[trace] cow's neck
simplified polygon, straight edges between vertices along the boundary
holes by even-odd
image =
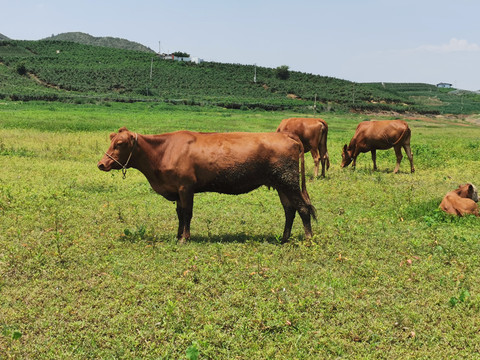
[[[356,139],[354,138],[352,138],[347,149],[349,153],[350,157],[351,156],[355,153],[356,145]]]
[[[165,140],[163,136],[159,135],[138,135],[137,148],[131,162],[131,166],[137,169],[145,175],[145,176],[150,182],[155,181],[157,165],[161,160],[164,152],[161,148],[164,146]]]

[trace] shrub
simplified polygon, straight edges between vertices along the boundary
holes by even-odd
[[[24,62],[22,62],[17,65],[16,70],[18,74],[24,76],[22,75],[26,75],[27,71],[27,69]]]
[[[283,80],[287,80],[290,76],[289,67],[286,65],[281,65],[275,69],[275,75],[278,79]]]

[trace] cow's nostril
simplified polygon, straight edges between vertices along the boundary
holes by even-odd
[[[98,163],[97,166],[100,170],[104,170],[105,169],[105,165],[102,163]]]

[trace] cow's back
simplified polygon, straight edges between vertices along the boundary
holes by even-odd
[[[282,133],[199,133],[182,131],[177,133],[172,133],[169,142],[178,154],[177,158],[173,153],[170,158],[168,168],[177,170],[179,178],[190,179],[195,188],[195,192],[212,191],[231,194],[245,193],[264,185],[276,188],[282,185],[282,181],[298,181],[298,157],[302,150],[301,141],[290,134]],[[289,175],[292,179],[286,179]]]
[[[356,145],[368,148],[383,149],[387,149],[392,147],[399,143],[409,130],[408,125],[404,120],[378,120],[376,121],[366,121],[362,122],[358,125],[354,136],[352,140]]]
[[[441,203],[440,208],[447,213],[454,215],[463,216],[466,214],[471,214],[479,216],[478,206],[476,202],[469,198],[465,198],[461,197],[454,191],[453,191],[446,194]]]
[[[283,120],[277,128],[277,132],[290,132],[297,135],[300,139],[304,147],[305,152],[310,151],[312,146],[318,146],[323,131],[327,131],[328,127],[326,123],[323,119],[317,118],[289,118]]]

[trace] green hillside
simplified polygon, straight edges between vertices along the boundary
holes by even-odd
[[[305,111],[315,106],[320,111],[382,111],[436,113],[480,112],[480,96],[476,94],[453,95],[428,84],[361,84],[329,77],[289,71],[287,80],[280,79],[276,69],[244,65],[207,62],[196,64],[160,59],[155,53],[81,44],[67,41],[42,40],[38,41],[0,41],[0,98],[18,100],[45,100],[86,102],[103,101],[159,101],[197,105],[211,105],[232,108],[288,109]],[[256,70],[256,83],[253,77]]]

